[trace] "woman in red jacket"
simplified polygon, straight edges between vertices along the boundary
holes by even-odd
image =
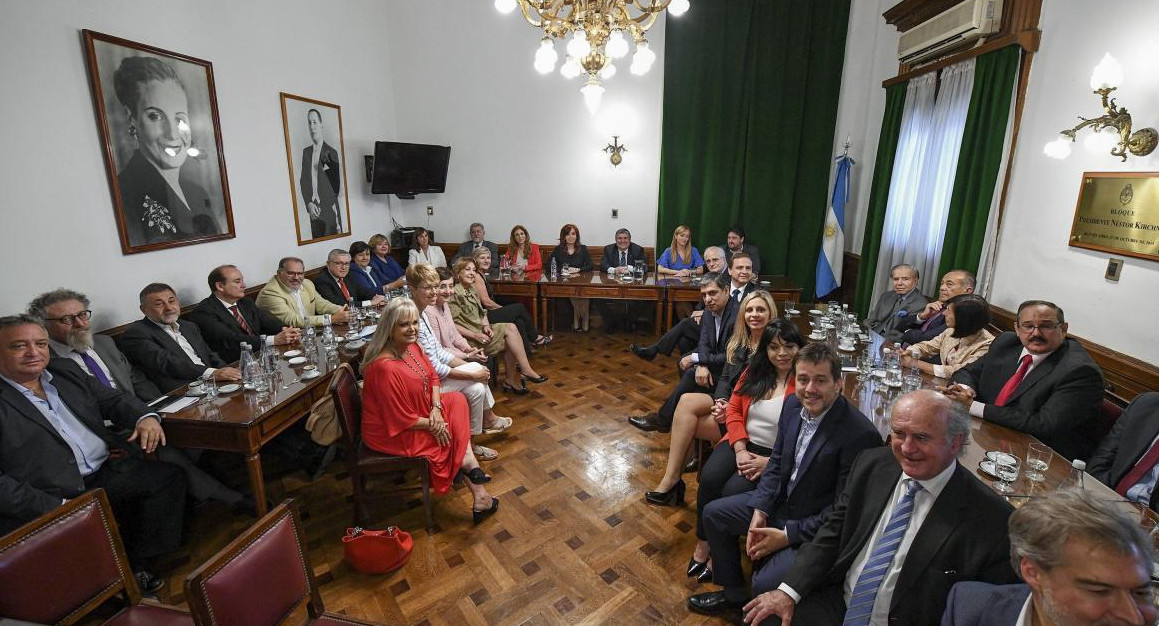
[[[521,271],[527,273],[537,272],[543,270],[543,262],[539,246],[531,242],[528,232],[524,226],[516,225],[512,229],[506,254],[509,266],[515,271]]]

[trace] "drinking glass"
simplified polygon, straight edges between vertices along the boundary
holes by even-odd
[[[1045,480],[1044,472],[1048,470],[1052,452],[1049,447],[1039,443],[1030,443],[1028,449],[1026,457],[1027,470],[1026,475],[1027,479],[1033,482],[1041,482]]]
[[[787,300],[784,305],[785,309],[784,311],[786,319],[790,317],[797,313],[796,308],[796,302],[791,300]]]
[[[218,393],[215,380],[212,372],[202,374],[201,378],[203,391],[204,391],[206,400],[211,400],[217,397]]]
[[[995,471],[998,476],[998,481],[994,487],[995,491],[1004,494],[1010,494],[1014,492],[1012,483],[1018,479],[1020,468],[1020,459],[1015,455],[1008,453],[1000,453],[995,456],[994,464],[995,466]]]
[[[903,391],[907,393],[918,390],[922,388],[922,379],[920,374],[916,374],[912,369],[907,372],[903,378]]]
[[[873,369],[873,357],[866,353],[862,353],[858,359],[858,379],[863,382],[868,379]]]

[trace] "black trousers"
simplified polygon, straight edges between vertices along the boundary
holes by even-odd
[[[711,393],[712,389],[698,385],[695,380],[695,366],[685,371],[681,376],[676,387],[659,409],[657,419],[659,423],[666,427],[670,427],[673,421],[675,411],[680,398],[686,393]]]
[[[713,449],[701,471],[697,496],[697,521],[696,534],[698,539],[704,540],[708,538],[705,531],[704,511],[708,504],[723,497],[731,496],[755,490],[757,483],[749,480],[737,472],[735,452],[727,440],[723,440]]]
[[[95,472],[84,478],[87,489],[104,488],[113,508],[132,568],[136,570],[148,568],[147,561],[177,549],[180,545],[184,516],[186,485],[185,473],[179,466],[157,461],[147,461],[134,454],[119,456],[122,451],[110,448],[111,457]]]
[[[654,344],[659,353],[670,356],[674,350],[681,354],[692,351],[698,344],[700,332],[700,325],[691,318],[685,318],[670,329]]]
[[[514,303],[505,305],[498,309],[487,311],[487,318],[492,323],[513,323],[518,330],[522,338],[526,354],[531,355],[531,344],[540,336],[537,329],[525,306],[521,303]]]

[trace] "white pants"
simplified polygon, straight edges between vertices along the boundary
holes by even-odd
[[[481,434],[483,428],[483,413],[494,405],[494,398],[487,384],[471,380],[452,378],[448,375],[442,382],[441,391],[459,391],[465,396],[470,408],[471,435]],[[454,369],[458,371],[474,373],[485,369],[485,365],[475,362],[468,362]]]

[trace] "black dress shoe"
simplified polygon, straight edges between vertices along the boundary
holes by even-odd
[[[687,462],[682,469],[682,473],[691,473],[696,472],[699,468],[699,464],[698,460],[695,456]]]
[[[643,346],[634,343],[629,346],[632,353],[647,361],[652,361],[657,356],[658,351],[655,347],[649,346]]]
[[[689,609],[696,613],[706,615],[718,615],[741,609],[747,602],[743,600],[735,602],[728,600],[724,591],[718,591],[706,593],[696,594],[689,597],[687,603]]]
[[[665,492],[655,491],[650,491],[645,493],[646,502],[650,504],[662,506],[678,506],[683,504],[685,495],[686,485],[681,478],[671,489]]]
[[[165,583],[164,579],[146,570],[142,570],[134,573],[135,579],[142,593],[152,595],[161,589]]]
[[[670,431],[670,426],[664,426],[657,419],[656,414],[652,413],[644,416],[631,416],[628,420],[631,425],[646,432],[656,431],[666,433]]]
[[[695,560],[695,557],[690,557],[686,573],[687,577],[692,578],[698,577],[701,573],[707,569],[708,561],[703,562]]]

